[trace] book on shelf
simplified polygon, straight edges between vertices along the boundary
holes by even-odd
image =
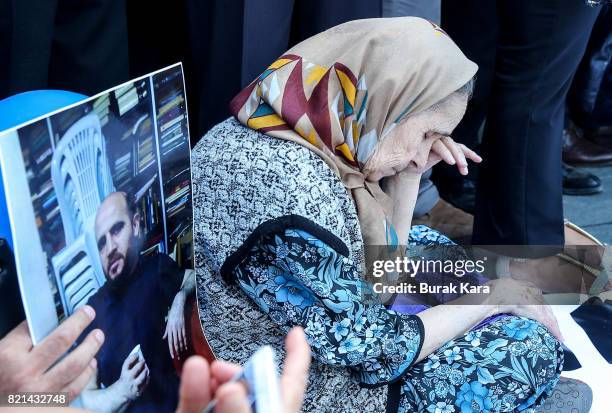
[[[162,148],[165,148],[169,146],[177,141],[181,139],[184,139],[184,135],[182,131],[182,128],[178,128],[170,135],[165,136],[167,137],[162,138]]]
[[[162,133],[169,128],[185,119],[185,114],[182,114],[163,124],[160,128],[160,130]]]
[[[184,102],[184,98],[180,93],[179,95],[178,93],[172,96],[171,95],[169,101],[161,101],[160,104],[161,105],[158,111],[158,117],[162,117],[169,111],[180,104]]]
[[[170,204],[182,197],[189,192],[190,188],[188,182],[185,186],[180,189],[176,191],[165,200],[166,204]]]

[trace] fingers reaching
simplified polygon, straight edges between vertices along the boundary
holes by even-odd
[[[101,347],[105,339],[102,331],[97,329],[91,332],[79,346],[71,352],[61,361],[44,374],[45,380],[49,380],[55,389],[70,385],[77,377],[81,376],[84,371],[91,365],[92,361],[95,363],[95,356]]]
[[[215,413],[250,413],[251,411],[247,396],[247,391],[244,385],[240,383],[232,382],[220,386],[216,393],[217,404],[215,409]]]
[[[95,317],[95,310],[87,304],[76,312],[61,324],[48,336],[38,345],[32,350],[33,356],[46,368],[51,367],[60,357],[66,353],[81,334],[92,321]]]
[[[90,381],[96,372],[97,364],[96,360],[92,359],[91,361],[78,377],[71,382],[66,385],[61,391],[68,393],[68,399],[71,401],[75,399],[81,392]]]
[[[223,361],[217,360],[212,363],[211,368],[211,372],[212,376],[217,380],[220,385],[230,380],[240,372],[242,368],[238,365],[230,363]]]
[[[179,393],[179,404],[176,413],[201,413],[211,400],[210,377],[210,369],[208,363],[203,357],[197,356],[193,356],[186,361],[183,368]]]
[[[295,327],[288,334],[285,342],[287,353],[281,379],[281,386],[286,413],[296,413],[300,411],[308,379],[308,375],[311,359],[311,355],[310,348],[307,342],[305,334],[301,327]]]

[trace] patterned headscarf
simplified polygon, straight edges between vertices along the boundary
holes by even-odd
[[[376,182],[367,182],[361,170],[373,154],[378,143],[405,117],[428,108],[462,87],[472,79],[478,69],[475,63],[469,61],[442,29],[426,20],[413,17],[357,20],[340,25],[308,39],[294,47],[272,64],[231,102],[231,111],[242,124],[273,137],[294,141],[316,152],[337,174],[356,202],[362,232],[366,245],[397,244],[390,219],[393,206]]]

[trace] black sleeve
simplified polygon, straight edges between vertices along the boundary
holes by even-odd
[[[157,254],[157,272],[159,279],[159,284],[162,290],[162,296],[165,306],[170,306],[181,286],[184,278],[185,270],[179,268],[178,264],[167,255],[163,254]]]

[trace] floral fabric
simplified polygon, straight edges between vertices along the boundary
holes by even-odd
[[[419,318],[413,315],[404,315],[386,309],[384,305],[376,303],[366,284],[361,281],[356,267],[349,260],[318,239],[301,230],[288,229],[281,235],[272,235],[264,242],[255,246],[250,255],[235,271],[236,280],[243,291],[265,312],[277,323],[287,327],[301,324],[305,329],[315,357],[321,362],[350,368],[363,385],[381,385],[397,379],[408,369],[420,350],[422,338],[422,324]]]
[[[533,412],[552,392],[559,378],[563,363],[563,355],[558,342],[542,324],[525,318],[509,316],[503,317],[448,343],[411,368],[403,384],[399,412],[455,413],[488,412]]]
[[[357,268],[350,260],[307,232],[297,229],[287,229],[280,233],[271,233],[252,247],[250,252],[233,271],[234,280],[253,301],[278,324],[287,329],[296,324],[304,327],[315,358],[323,363],[349,368],[364,386],[376,386],[399,381],[401,385],[399,412],[455,413],[507,411],[532,411],[551,393],[559,378],[564,357],[559,344],[543,325],[528,319],[508,316],[502,317],[449,342],[420,362],[413,363],[420,351],[424,334],[419,316],[401,314],[387,309],[374,300],[367,285],[359,279]],[[445,237],[425,227],[415,227],[410,239],[413,244],[444,243]]]

